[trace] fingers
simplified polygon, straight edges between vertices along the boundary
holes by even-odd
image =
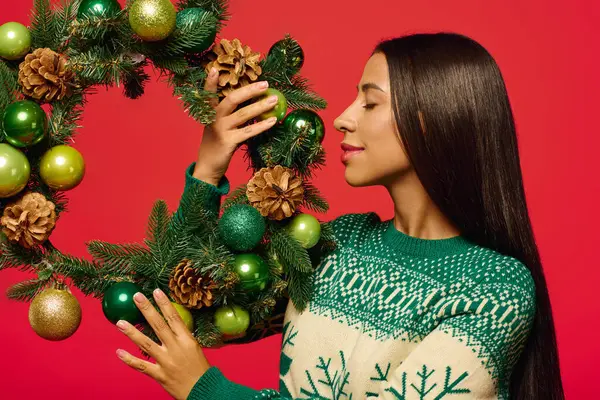
[[[215,93],[216,95],[217,91],[217,88],[219,76],[218,71],[214,68],[212,68],[209,73],[205,82],[205,84],[204,89],[209,92]],[[213,97],[215,98],[211,99],[210,103],[212,107],[217,107],[218,103],[218,97]]]
[[[170,328],[162,317],[142,293],[139,292],[134,295],[134,298],[136,305],[143,315],[158,337],[167,347],[174,342],[175,339],[173,333]]]
[[[278,96],[271,96],[267,98],[260,101],[258,101],[240,109],[232,114],[227,119],[227,127],[231,129],[236,128],[246,122],[257,117],[263,113],[274,108],[278,101]]]
[[[116,352],[117,356],[126,364],[132,368],[149,376],[158,381],[161,381],[160,368],[155,364],[138,358],[133,356],[129,353],[119,348]]]
[[[232,92],[221,102],[217,108],[217,117],[223,117],[231,114],[240,104],[264,93],[268,87],[268,81],[261,81],[243,87]]]
[[[272,117],[268,119],[245,127],[240,129],[233,130],[232,135],[235,139],[236,143],[242,143],[246,140],[259,134],[273,127],[277,121],[277,117]]]
[[[123,320],[117,321],[117,326],[121,332],[122,332],[142,350],[155,359],[158,360],[161,358],[163,350],[160,346],[145,335],[128,322]]]
[[[189,332],[183,321],[181,317],[175,308],[171,303],[165,294],[159,289],[154,290],[154,297],[160,309],[163,316],[166,320],[174,334],[181,337],[184,336],[189,335]]]

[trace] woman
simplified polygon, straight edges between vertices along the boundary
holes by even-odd
[[[331,222],[339,247],[325,257],[315,270],[315,290],[310,306],[301,314],[289,303],[283,333],[280,394],[272,390],[256,391],[231,382],[209,364],[163,293],[154,293],[168,325],[140,294],[138,304],[164,344],[160,347],[126,323],[120,324],[126,335],[155,358],[157,364],[148,363],[119,350],[118,355],[131,366],[155,378],[176,399],[277,399],[281,398],[356,399],[423,399],[468,398],[563,399],[553,322],[548,294],[526,207],[513,118],[503,80],[494,59],[478,43],[458,34],[416,34],[380,43],[366,65],[355,100],[335,122],[335,128],[344,134],[342,145],[346,181],[353,186],[384,185],[394,202],[394,219],[382,222],[374,213],[345,215]],[[234,111],[239,104],[264,92],[267,87],[257,82],[231,94],[217,106],[217,121],[205,129],[197,163],[188,170],[187,187],[201,187],[207,194],[206,206],[218,211],[219,197],[230,190],[224,174],[237,145],[271,127],[275,121],[263,121],[239,130],[240,125],[274,106],[273,98]],[[216,90],[216,74],[207,78],[207,89]]]

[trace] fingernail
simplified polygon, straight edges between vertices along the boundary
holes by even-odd
[[[121,349],[117,349],[116,351],[116,355],[121,359],[123,359],[125,357],[126,353],[125,351]]]
[[[145,297],[142,293],[138,292],[134,295],[134,300],[139,303],[143,302],[146,298]]]
[[[262,88],[267,88],[269,85],[268,81],[263,81],[259,83],[259,87]]]
[[[278,97],[276,96],[270,96],[267,101],[269,105],[270,104],[273,104],[277,102],[278,101]]]
[[[274,124],[277,120],[277,118],[276,117],[272,117],[266,120],[268,121],[265,121],[269,124]]]
[[[116,325],[120,330],[124,330],[127,326],[127,323],[125,321],[121,320],[119,320]]]
[[[217,72],[216,68],[211,68],[210,72],[209,76],[210,74],[210,77],[214,77],[217,73]]]
[[[159,299],[163,297],[164,295],[165,294],[161,290],[157,288],[157,289],[154,290],[154,295],[156,299]]]

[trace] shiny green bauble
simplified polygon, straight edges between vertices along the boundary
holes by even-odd
[[[314,111],[306,109],[299,109],[293,111],[288,114],[283,123],[286,130],[292,132],[297,136],[301,136],[304,135],[314,141],[322,143],[325,133],[325,127],[322,118]]]
[[[319,221],[314,216],[307,214],[299,214],[293,218],[288,226],[288,232],[293,237],[305,248],[310,248],[317,244],[320,238],[321,228]]]
[[[7,198],[16,195],[24,189],[28,182],[30,175],[30,164],[26,156],[19,150],[5,143],[0,143],[0,198]]]
[[[31,44],[31,35],[26,26],[16,22],[8,22],[0,26],[0,57],[9,60],[18,60],[25,56],[29,51]]]
[[[239,335],[243,333],[248,329],[250,322],[250,317],[248,311],[237,305],[227,306],[218,308],[215,313],[214,320],[215,325],[219,330],[219,331],[225,335]]]
[[[194,25],[200,23],[202,17],[207,11],[198,7],[184,9],[178,12],[176,18],[176,28],[181,29],[187,25]],[[191,44],[183,49],[189,53],[200,53],[208,49],[213,43],[216,37],[217,31],[216,25],[209,27],[209,34],[200,42]]]
[[[170,303],[174,306],[174,307],[182,319],[189,331],[192,332],[194,331],[194,320],[192,315],[190,311],[185,307],[177,303],[173,302]]]
[[[121,7],[117,0],[83,0],[80,4],[77,14],[78,18],[84,17],[92,17],[97,16],[110,17],[116,15],[121,9]]]
[[[268,54],[282,58],[282,57],[286,59],[288,63],[287,67],[297,69],[297,70],[301,69],[304,63],[304,53],[301,47],[298,46],[298,49],[293,56],[288,56],[287,52],[288,52],[287,46],[285,46],[285,40],[280,40],[272,45],[270,49]]]
[[[102,302],[102,307],[105,317],[114,324],[120,320],[124,320],[132,324],[138,324],[145,319],[134,302],[133,297],[136,293],[141,291],[141,287],[135,283],[129,282],[117,282],[109,287],[104,294]]]
[[[85,163],[82,155],[75,149],[66,145],[58,145],[48,150],[40,159],[40,175],[44,183],[53,189],[62,191],[69,190],[77,186],[83,179],[85,172]]]
[[[264,235],[266,227],[265,220],[257,209],[249,205],[241,204],[237,204],[226,209],[223,214],[218,223],[218,231],[221,238],[230,249],[236,251],[248,251],[258,245]]]
[[[3,115],[2,124],[5,140],[12,145],[16,147],[25,147],[35,145],[44,139],[47,129],[47,117],[45,112],[37,103],[27,100],[13,102],[7,106]]]
[[[165,39],[174,31],[176,24],[176,11],[174,6],[170,0],[134,0],[129,9],[129,23],[134,32],[142,39],[146,41],[157,41]]]
[[[283,120],[287,112],[287,100],[283,94],[279,91],[272,88],[268,88],[263,95],[257,98],[257,101],[260,101],[266,98],[274,95],[278,97],[278,101],[274,108],[262,114],[257,117],[258,120],[264,120],[268,119],[272,117],[276,117],[278,122],[279,121]]]
[[[240,289],[247,292],[257,292],[265,289],[269,279],[269,265],[259,256],[252,253],[236,254],[234,261],[234,269],[240,278]]]

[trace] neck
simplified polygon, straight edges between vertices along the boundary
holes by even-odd
[[[430,239],[430,240],[451,238],[460,235],[459,231],[443,214],[433,202],[422,185],[413,169],[404,175],[396,182],[386,187],[394,203],[394,216],[393,223],[395,228],[399,231],[409,236],[422,239]]]

